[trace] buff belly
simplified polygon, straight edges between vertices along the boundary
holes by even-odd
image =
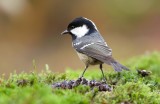
[[[94,58],[88,56],[84,54],[80,53],[77,52],[78,55],[81,61],[85,63],[85,65],[96,65],[104,63]]]

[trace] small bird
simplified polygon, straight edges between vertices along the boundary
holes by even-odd
[[[60,34],[70,34],[72,38],[72,45],[73,47],[76,51],[81,61],[83,61],[85,65],[85,68],[80,78],[83,77],[84,74],[87,69],[90,65],[99,65],[99,67],[102,73],[104,80],[106,81],[104,73],[102,68],[102,64],[105,63],[112,66],[113,67],[115,71],[119,72],[123,70],[129,70],[128,68],[122,65],[115,60],[112,56],[112,50],[110,49],[105,41],[98,30],[95,24],[90,20],[84,17],[80,17],[76,18],[72,21],[69,24],[66,30]]]

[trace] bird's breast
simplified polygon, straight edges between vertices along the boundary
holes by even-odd
[[[77,52],[78,55],[81,61],[85,63],[85,65],[93,65],[102,64],[102,62],[96,59],[81,53]]]

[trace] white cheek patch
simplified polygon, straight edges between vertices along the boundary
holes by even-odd
[[[84,26],[77,27],[71,30],[72,35],[73,34],[78,38],[82,37],[88,33],[89,31],[89,30],[86,25],[82,25]]]

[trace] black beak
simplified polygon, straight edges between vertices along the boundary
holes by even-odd
[[[70,33],[68,30],[66,30],[62,32],[61,35],[62,35]]]

